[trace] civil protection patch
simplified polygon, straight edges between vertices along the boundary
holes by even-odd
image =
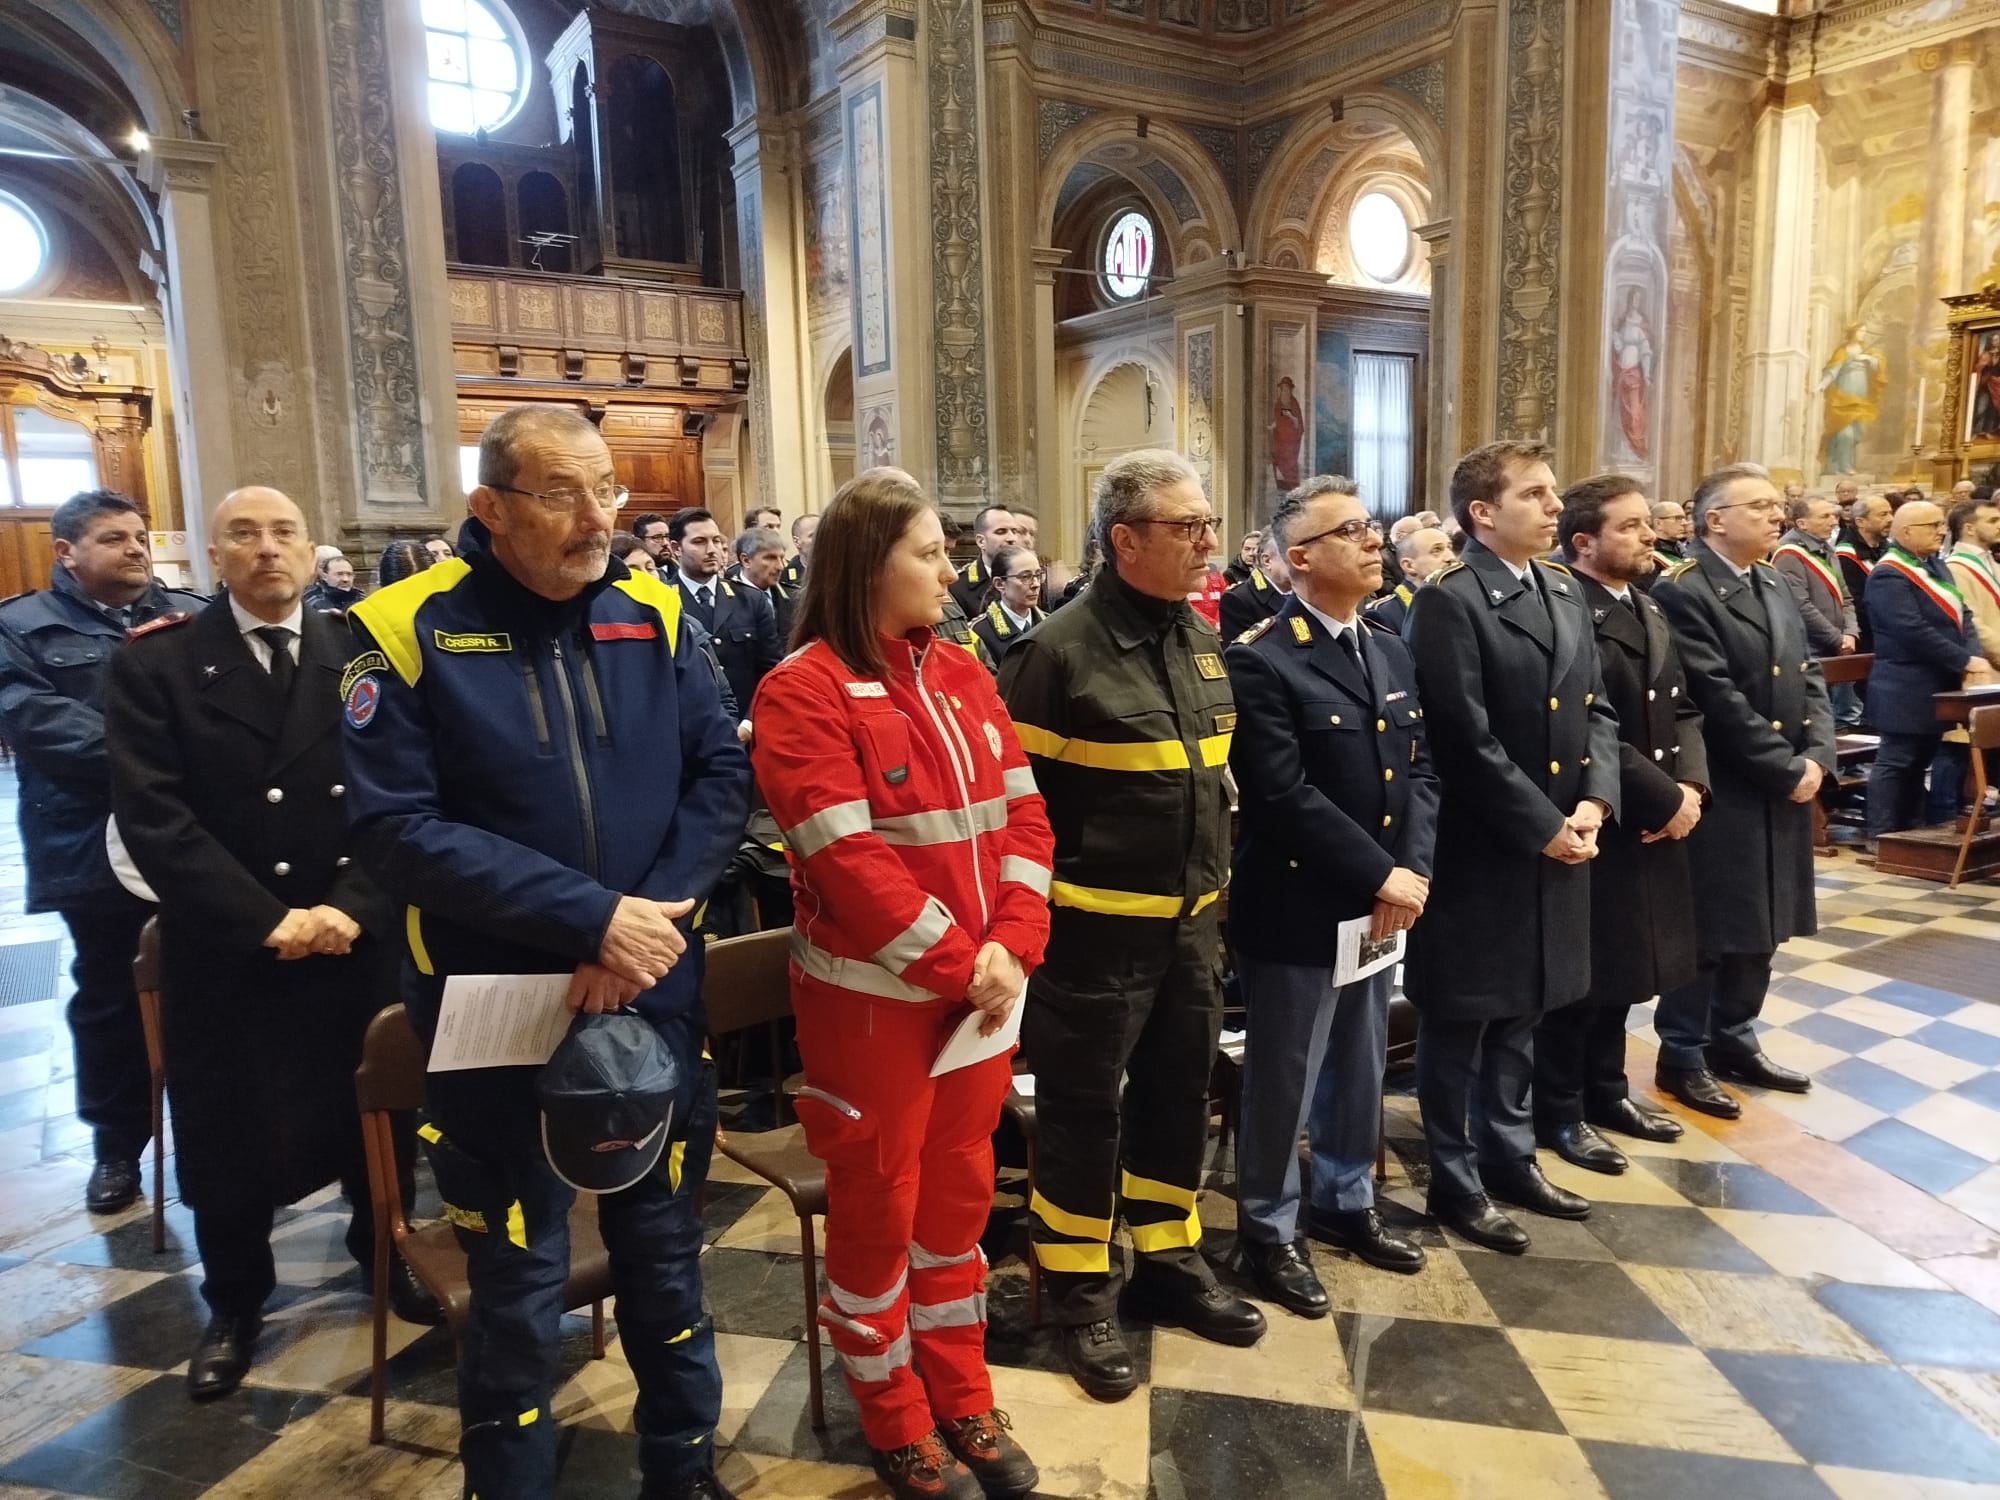
[[[344,719],[348,725],[358,730],[366,728],[375,715],[379,706],[381,688],[380,679],[372,672],[368,672],[355,679],[344,695]]]
[[[386,654],[378,649],[371,649],[357,655],[345,668],[340,685],[340,692],[344,700],[356,682],[365,674],[389,670],[392,665]]]

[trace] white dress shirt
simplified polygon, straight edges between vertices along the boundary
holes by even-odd
[[[289,615],[282,621],[266,621],[251,614],[231,595],[230,606],[237,626],[246,644],[261,667],[268,672],[271,664],[271,648],[255,631],[273,626],[281,626],[293,632],[288,648],[294,664],[298,662],[302,635],[303,605],[296,604]]]

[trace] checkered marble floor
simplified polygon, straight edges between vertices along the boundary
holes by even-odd
[[[1017,1179],[1006,1179],[987,1246],[994,1261],[989,1347],[999,1399],[1042,1468],[1044,1496],[1221,1500],[1262,1496],[1795,1500],[2000,1500],[2000,985],[1969,996],[1913,985],[1869,967],[1869,947],[1920,928],[2000,942],[2000,885],[1958,892],[1881,876],[1845,857],[1820,864],[1823,934],[1782,954],[1765,1044],[1820,1079],[1805,1098],[1757,1094],[1738,1123],[1695,1118],[1673,1146],[1633,1144],[1634,1169],[1615,1179],[1544,1164],[1596,1205],[1587,1223],[1529,1220],[1535,1248],[1521,1259],[1488,1254],[1422,1223],[1424,1176],[1414,1103],[1392,1078],[1385,1212],[1429,1249],[1422,1275],[1395,1277],[1315,1249],[1336,1315],[1311,1323],[1270,1308],[1270,1334],[1253,1350],[1220,1349],[1174,1331],[1130,1328],[1145,1384],[1120,1405],[1092,1403],[1063,1375],[1051,1332],[1028,1326]],[[88,1141],[69,1114],[69,1064],[57,1001],[0,1008],[0,1497],[451,1497],[459,1492],[450,1336],[393,1323],[388,1445],[367,1445],[367,1306],[339,1242],[346,1215],[332,1191],[282,1214],[276,1235],[281,1285],[246,1389],[207,1408],[187,1403],[181,1373],[203,1319],[187,1214],[171,1206],[169,1251],[153,1256],[143,1209],[95,1220],[80,1208]],[[797,1226],[782,1198],[719,1159],[707,1200],[706,1284],[726,1383],[718,1451],[725,1480],[743,1497],[874,1497],[851,1406],[828,1358],[828,1430],[810,1428]],[[615,1339],[605,1362],[591,1361],[587,1320],[569,1319],[562,1354],[563,1496],[633,1495],[632,1380]],[[1213,1248],[1227,1248],[1235,1220],[1226,1158],[1201,1203]],[[0,944],[48,937],[44,918],[0,919]],[[1650,1033],[1636,1016],[1631,1073],[1650,1082]],[[0,888],[19,879],[18,851],[0,845]]]

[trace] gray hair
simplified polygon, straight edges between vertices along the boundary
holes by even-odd
[[[479,441],[478,482],[483,486],[498,488],[513,485],[520,468],[517,450],[521,440],[546,437],[559,441],[599,435],[596,425],[576,409],[547,403],[529,403],[508,408],[492,420],[484,430]]]
[[[1186,481],[1200,482],[1198,473],[1185,457],[1167,449],[1142,449],[1123,454],[1112,460],[1094,482],[1092,497],[1092,530],[1103,546],[1107,561],[1115,555],[1109,540],[1113,526],[1135,522],[1148,516],[1154,495],[1161,490]]]
[[[776,528],[759,527],[746,530],[737,537],[734,544],[734,551],[739,559],[748,558],[765,551],[775,551],[782,554],[785,549],[785,542],[780,532]]]
[[[1307,505],[1314,499],[1329,495],[1359,497],[1359,486],[1354,480],[1342,475],[1313,475],[1282,497],[1273,515],[1270,531],[1277,534],[1283,546],[1288,548],[1292,543],[1292,532]]]
[[[1676,509],[1680,509],[1680,502],[1670,499],[1655,500],[1650,507],[1650,515],[1652,519],[1657,520],[1662,516],[1666,508],[1670,506]]]
[[[1768,471],[1759,464],[1742,462],[1725,466],[1704,477],[1697,485],[1691,504],[1691,520],[1696,538],[1705,538],[1707,534],[1706,521],[1710,512],[1721,502],[1730,485],[1736,481],[1746,479],[1771,480]]]
[[[1399,539],[1395,545],[1397,562],[1405,561],[1414,556],[1417,550],[1419,537],[1426,531],[1437,530],[1441,532],[1442,528],[1423,526]]]
[[[1255,555],[1259,562],[1267,558],[1280,558],[1284,550],[1284,543],[1277,529],[1274,525],[1262,533],[1259,537]]]

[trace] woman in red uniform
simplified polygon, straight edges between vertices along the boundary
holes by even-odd
[[[880,1476],[898,1497],[1026,1496],[1038,1477],[996,1409],[984,1354],[986,1264],[978,1243],[992,1201],[991,1135],[1010,1082],[1009,1049],[934,1079],[929,1070],[972,1006],[990,1033],[1007,1021],[1046,945],[1053,842],[1041,798],[990,675],[971,653],[932,634],[954,578],[936,511],[908,473],[876,467],[843,485],[822,515],[789,657],[766,676],[755,699],[753,760],[760,788],[786,837],[796,907],[790,977],[807,1082],[797,1104],[811,1150],[827,1164],[826,1291],[818,1315],[840,1359]]]

